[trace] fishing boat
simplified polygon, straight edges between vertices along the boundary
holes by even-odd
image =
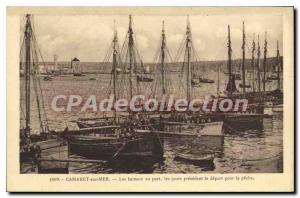
[[[201,66],[201,75],[199,75],[193,74],[193,79],[197,79],[198,83],[206,84],[210,84],[215,83],[215,81],[206,77],[203,76],[208,76],[207,73],[207,66],[205,65],[203,66]]]
[[[263,64],[263,81],[262,79],[263,85],[263,90],[262,94],[264,99],[263,102],[272,102],[275,104],[281,103],[282,105],[283,99],[283,94],[280,88],[281,88],[280,83],[281,79],[280,78],[280,54],[277,40],[277,47],[276,54],[277,52],[276,62],[277,70],[276,68],[274,69],[278,71],[274,71],[275,74],[272,75],[267,77],[267,33],[265,33],[264,55]],[[267,82],[271,82],[273,81],[277,81],[277,88],[274,90],[267,90],[266,85]]]
[[[115,109],[112,117],[108,118],[104,117],[102,118],[80,119],[76,121],[80,129],[79,132],[67,132],[71,152],[91,158],[95,158],[105,160],[111,163],[129,159],[140,160],[146,158],[161,158],[163,152],[162,141],[159,135],[149,129],[149,133],[145,134],[136,133],[136,129],[135,128],[139,121],[135,116],[129,113],[127,115],[124,119],[120,119],[117,111]],[[132,26],[132,19],[130,14],[129,19],[129,29],[125,41],[126,48],[127,52],[123,52],[130,57],[125,57],[126,60],[130,60],[128,66],[124,63],[121,62],[121,57],[119,49],[117,33],[115,29],[114,35],[112,51],[108,52],[112,54],[112,65],[113,67],[111,76],[112,78],[113,92],[115,96],[115,100],[120,94],[119,90],[125,90],[119,86],[125,86],[129,84],[130,93],[130,97],[132,97],[133,91],[133,77],[134,63],[136,62],[133,51],[136,50],[134,44]],[[130,68],[130,72],[128,74],[124,74],[121,79],[117,79],[117,68],[122,65],[125,68]],[[129,79],[129,83],[124,82]],[[109,62],[107,59],[105,62]]]
[[[21,86],[24,85],[21,90],[21,104],[20,111],[21,109],[20,138],[20,169],[21,173],[42,173],[46,172],[51,173],[68,173],[68,163],[53,163],[49,162],[48,164],[40,163],[40,159],[53,158],[57,159],[63,156],[68,156],[68,151],[66,142],[53,134],[48,125],[48,121],[45,110],[43,96],[41,90],[40,78],[37,66],[39,62],[40,50],[35,48],[38,46],[34,30],[31,21],[32,16],[27,13],[24,35],[24,42],[22,43],[20,57],[20,64],[24,71],[24,82],[21,82]],[[37,119],[39,122],[40,129],[34,133],[31,127],[31,114],[32,105],[31,101],[32,91],[34,92],[35,100],[37,107]],[[22,96],[25,95],[25,104],[23,104]],[[31,88],[31,82],[33,85],[33,91]],[[22,93],[23,89],[25,93]]]
[[[199,113],[194,115],[187,111],[182,113],[176,112],[160,116],[160,126],[159,133],[166,136],[193,136],[197,137],[202,136],[223,136],[223,121],[219,120],[217,121],[203,118],[203,114]],[[197,63],[200,60],[192,60],[192,57],[197,58],[197,54],[196,50],[193,45],[191,29],[190,23],[188,18],[187,22],[185,43],[183,41],[183,47],[179,48],[184,50],[182,54],[184,54],[183,60],[182,71],[182,75],[186,81],[182,83],[185,90],[182,90],[183,93],[186,93],[186,97],[187,101],[191,101],[193,96],[193,88],[199,84],[199,77],[197,83],[193,83],[193,77],[195,77],[195,67],[197,67]],[[162,39],[163,38],[165,39],[165,31],[163,31]],[[165,46],[165,40],[161,40],[164,42],[161,46]],[[166,50],[162,47],[160,48],[163,50]],[[181,57],[178,54],[177,57]]]
[[[140,82],[153,82],[154,78],[152,76],[150,72],[150,67],[148,66],[147,65],[144,69],[143,62],[141,61],[142,74],[139,74],[135,77],[137,77],[137,81]]]
[[[162,148],[156,134],[151,132],[146,134],[142,134],[136,133],[130,125],[133,123],[126,123],[126,125],[113,125],[102,127],[85,128],[80,130],[75,134],[71,132],[67,134],[73,134],[69,136],[69,140],[70,152],[79,155],[90,158],[94,159],[98,159],[108,161],[114,160],[115,161],[120,158],[128,157],[136,159],[146,157],[144,158],[153,157],[160,157],[162,152]]]
[[[217,112],[213,115],[215,120],[224,120],[224,129],[228,129],[231,131],[240,132],[246,130],[254,129],[258,129],[258,130],[262,129],[262,125],[263,119],[266,115],[264,115],[264,106],[259,102],[262,96],[260,92],[260,88],[259,88],[259,92],[257,93],[250,92],[246,92],[245,67],[245,37],[244,22],[243,24],[243,34],[242,39],[243,37],[242,48],[242,82],[241,86],[242,90],[242,94],[238,91],[235,83],[235,77],[232,73],[232,62],[231,58],[232,54],[231,42],[230,31],[230,27],[228,24],[228,63],[227,61],[228,67],[228,72],[229,74],[227,86],[225,91],[226,95],[222,96],[218,96],[219,100],[223,99],[228,98],[232,99],[233,101],[238,98],[245,98],[249,100],[248,106],[246,112]],[[258,60],[256,64],[260,64],[259,58],[260,60],[259,42],[258,44]],[[252,50],[252,65],[254,69],[254,50]],[[261,66],[257,65],[258,73],[260,73],[259,68]],[[260,74],[259,77],[258,83],[260,87]]]

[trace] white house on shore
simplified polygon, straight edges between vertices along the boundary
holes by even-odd
[[[82,69],[80,64],[80,60],[79,59],[75,57],[75,59],[74,57],[71,61],[71,69],[72,69],[74,74],[80,74],[82,73]]]

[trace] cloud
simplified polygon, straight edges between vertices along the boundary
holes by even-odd
[[[75,56],[84,61],[92,61],[101,62],[103,59],[113,39],[114,23],[115,19],[117,28],[120,47],[123,43],[128,30],[128,16],[121,15],[111,16],[92,15],[82,16],[77,16],[34,16],[35,32],[45,60],[53,60],[53,55],[57,54],[60,60],[64,60],[68,61]],[[263,43],[264,32],[268,31],[269,55],[275,56],[276,40],[279,40],[280,49],[282,52],[282,45],[283,25],[281,16],[257,15],[225,15],[221,16],[218,15],[214,16],[190,16],[191,26],[195,47],[203,60],[219,59],[223,59],[226,51],[227,35],[227,25],[230,24],[231,28],[231,38],[234,58],[240,56],[242,36],[242,21],[245,21],[247,47],[251,47],[253,37],[253,33],[261,35],[261,43]],[[186,16],[133,16],[134,30],[140,52],[145,62],[149,62],[153,61],[154,55],[160,44],[162,20],[165,20],[165,25],[168,47],[172,56],[174,58],[185,35],[186,27]],[[246,54],[247,58],[250,55]]]

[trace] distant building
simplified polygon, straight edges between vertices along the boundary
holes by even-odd
[[[47,69],[46,65],[42,64],[40,64],[38,68],[39,68],[39,73],[42,74],[46,74],[47,73]]]
[[[43,64],[41,65],[39,65],[39,72],[40,74],[44,74],[48,73],[46,74],[55,73],[57,71],[54,66],[54,65],[49,64],[45,64],[45,65]]]
[[[82,73],[82,69],[80,65],[80,60],[79,59],[75,57],[75,59],[74,57],[71,61],[71,69],[72,69],[74,74],[78,74]]]

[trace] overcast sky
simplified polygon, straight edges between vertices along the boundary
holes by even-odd
[[[114,20],[116,20],[116,25],[118,33],[120,46],[123,42],[128,28],[128,16],[95,16],[42,16],[34,15],[34,26],[37,37],[43,56],[46,61],[52,61],[54,54],[58,54],[58,61],[70,61],[74,56],[83,61],[101,62],[104,58],[105,54],[109,47],[113,36]],[[231,37],[232,41],[233,57],[237,58],[241,57],[242,27],[242,21],[245,21],[246,40],[247,48],[251,47],[254,32],[257,40],[257,34],[260,34],[261,50],[262,48],[265,32],[267,32],[268,46],[268,56],[275,56],[276,52],[276,40],[279,40],[280,51],[282,52],[282,47],[283,27],[282,16],[258,15],[219,15],[213,16],[209,16],[189,16],[190,20],[193,37],[193,41],[201,60],[215,60],[226,59],[227,25],[231,25]],[[155,53],[159,44],[161,32],[162,20],[165,20],[165,26],[167,38],[167,44],[173,58],[174,58],[185,33],[186,27],[187,16],[133,16],[134,30],[137,40],[139,52],[145,62],[149,62],[153,61]],[[246,57],[250,57],[250,51],[246,50]]]

